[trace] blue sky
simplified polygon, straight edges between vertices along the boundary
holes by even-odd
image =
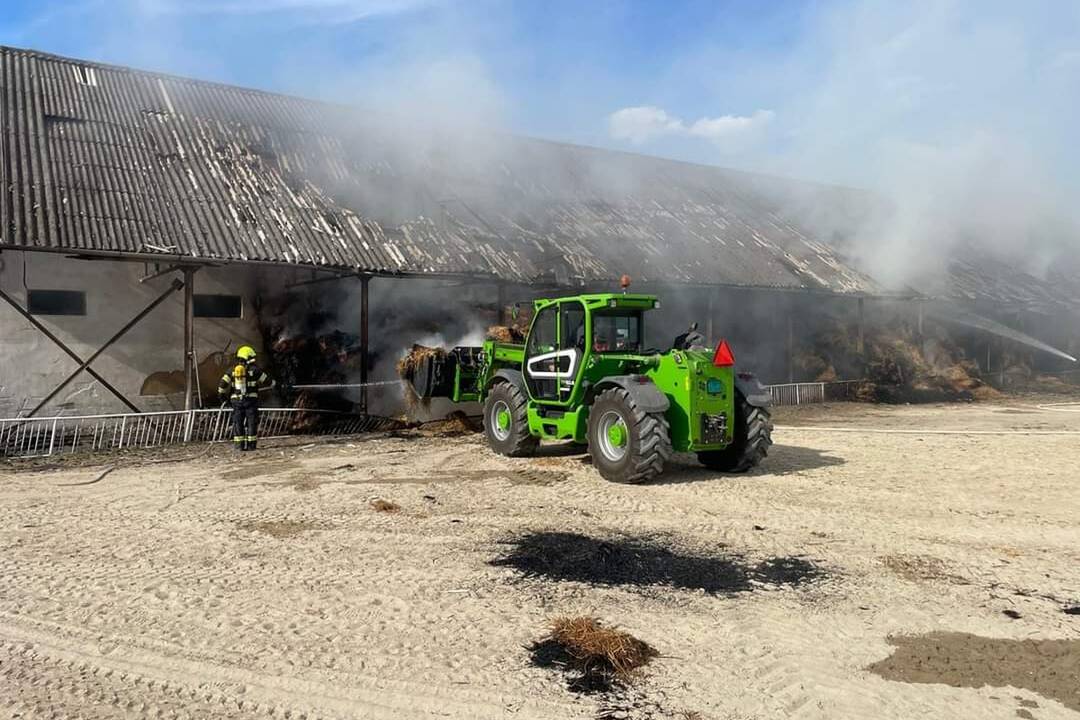
[[[711,0],[519,0],[1,0],[0,43],[362,105],[393,105],[544,137],[910,194],[914,204],[972,203],[972,194],[999,199],[1021,194],[1026,205],[1070,203],[1080,185],[1080,152],[1074,139],[1080,101],[1080,4],[1071,0],[911,0]]]

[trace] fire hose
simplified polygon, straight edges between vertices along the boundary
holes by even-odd
[[[775,425],[774,430],[791,431],[830,432],[845,433],[915,435],[970,435],[974,436],[989,435],[1035,435],[1058,436],[1071,436],[1080,435],[1080,430],[1027,430],[1023,429],[1003,430],[925,429],[927,430],[847,427],[798,426]]]
[[[292,389],[330,389],[353,388],[358,388],[380,386],[398,385],[406,382],[403,380],[387,380],[385,381],[375,381],[364,383],[349,383],[327,384],[299,384],[286,386]]]
[[[1080,402],[1063,402],[1059,403],[1048,403],[1034,406],[1039,410],[1059,412],[1080,412]]]

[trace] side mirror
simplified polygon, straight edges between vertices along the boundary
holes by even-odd
[[[692,332],[697,331],[699,326],[697,322],[693,322],[690,326],[689,330]]]

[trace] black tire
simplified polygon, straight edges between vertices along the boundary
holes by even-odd
[[[733,441],[726,449],[715,451],[705,451],[697,453],[699,461],[709,469],[734,473],[744,473],[760,464],[767,455],[772,442],[771,436],[772,428],[771,414],[767,408],[761,408],[750,405],[741,392],[736,390],[734,436]]]
[[[522,457],[532,455],[538,447],[539,439],[531,434],[528,424],[527,411],[527,398],[520,388],[509,382],[499,382],[490,389],[484,404],[483,425],[488,444],[497,453],[512,457]],[[510,412],[510,426],[504,432],[496,426],[496,415],[501,407],[505,407]]]
[[[646,413],[638,408],[629,392],[621,388],[612,388],[599,393],[590,410],[588,431],[589,451],[594,465],[602,477],[610,481],[621,483],[639,483],[647,481],[660,474],[672,453],[669,423],[663,413]],[[600,435],[605,421],[612,414],[618,415],[626,429],[625,447],[621,457],[616,459],[607,454]]]

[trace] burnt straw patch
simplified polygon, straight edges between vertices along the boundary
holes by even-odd
[[[534,666],[565,672],[568,687],[571,691],[585,694],[610,693],[618,689],[629,687],[635,678],[638,670],[660,654],[656,649],[628,633],[606,625],[595,617],[582,616],[557,618],[552,622],[549,634],[529,647],[531,661]]]
[[[558,532],[532,532],[509,541],[510,551],[489,563],[495,566],[512,568],[525,576],[552,580],[581,582],[594,585],[638,587],[665,586],[681,589],[698,590],[717,595],[746,592],[762,586],[799,586],[824,577],[823,571],[811,561],[798,557],[772,557],[753,564],[740,554],[721,548],[717,554],[690,553],[662,544],[658,539],[630,537],[596,538],[574,533]]]

